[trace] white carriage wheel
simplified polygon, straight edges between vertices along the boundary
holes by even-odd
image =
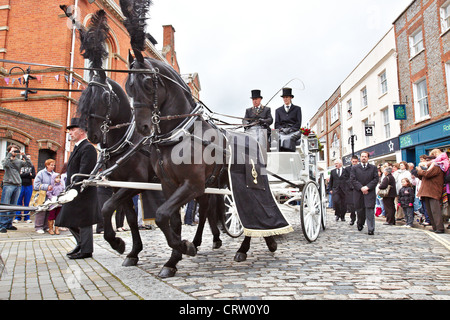
[[[302,198],[300,210],[300,214],[302,229],[304,235],[308,242],[312,242],[316,240],[319,234],[322,222],[322,209],[321,211],[322,204],[320,195],[319,190],[315,182],[309,181],[304,187],[302,191]]]
[[[231,195],[225,195],[225,212],[222,218],[222,223],[225,230],[227,234],[234,238],[240,237],[244,233],[244,229],[239,217],[235,203]]]
[[[322,229],[325,230],[327,226],[327,197],[325,184],[325,180],[323,174],[321,174],[319,180],[320,188],[320,192],[322,207],[321,206],[322,214]]]

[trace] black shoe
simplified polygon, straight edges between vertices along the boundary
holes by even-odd
[[[357,227],[358,231],[362,231],[363,227],[364,226],[359,226]]]
[[[350,226],[354,225],[355,221],[350,221],[349,225],[352,225]]]
[[[437,230],[435,231],[434,232],[434,233],[441,234],[445,233],[445,231],[443,230]]]
[[[67,256],[71,259],[81,259],[90,258],[92,257],[92,253],[87,253],[77,252],[79,253],[75,253],[71,255],[69,255]]]
[[[340,217],[336,216],[335,221],[339,221],[339,218]]]
[[[11,226],[5,229],[10,230],[14,230],[12,231],[18,230],[15,226]]]
[[[79,245],[77,245],[74,249],[66,254],[68,256],[73,255],[81,251],[79,250],[81,249]]]
[[[0,228],[0,233],[7,233],[7,229],[5,228]]]
[[[368,235],[374,235],[374,231],[368,231]]]

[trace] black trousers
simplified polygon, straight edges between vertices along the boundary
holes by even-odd
[[[74,237],[78,246],[80,246],[80,252],[83,253],[93,253],[93,228],[92,226],[89,226],[85,227],[73,227],[69,228],[70,231]]]
[[[345,215],[347,210],[346,199],[345,193],[341,190],[333,190],[332,196],[333,206],[335,210],[335,215],[342,220],[346,219],[345,218]]]

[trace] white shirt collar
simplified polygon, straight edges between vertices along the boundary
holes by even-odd
[[[83,139],[82,139],[76,143],[75,142],[75,146],[79,146],[79,144],[85,140],[87,139],[85,138]]]

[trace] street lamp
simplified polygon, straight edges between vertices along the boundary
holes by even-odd
[[[352,158],[355,154],[354,152],[355,138],[357,141],[357,136],[353,134],[353,135],[350,136],[349,140],[349,144],[351,144],[352,152]]]
[[[37,79],[37,78],[31,75],[31,67],[29,66],[26,71],[21,68],[22,67],[16,66],[12,68],[11,68],[9,72],[9,75],[11,75],[12,70],[18,68],[16,69],[20,69],[23,72],[25,81],[25,91],[22,91],[21,93],[22,97],[23,95],[26,102],[28,99],[28,93],[35,94],[38,92],[33,90],[28,90],[29,81],[30,79],[34,80]]]

